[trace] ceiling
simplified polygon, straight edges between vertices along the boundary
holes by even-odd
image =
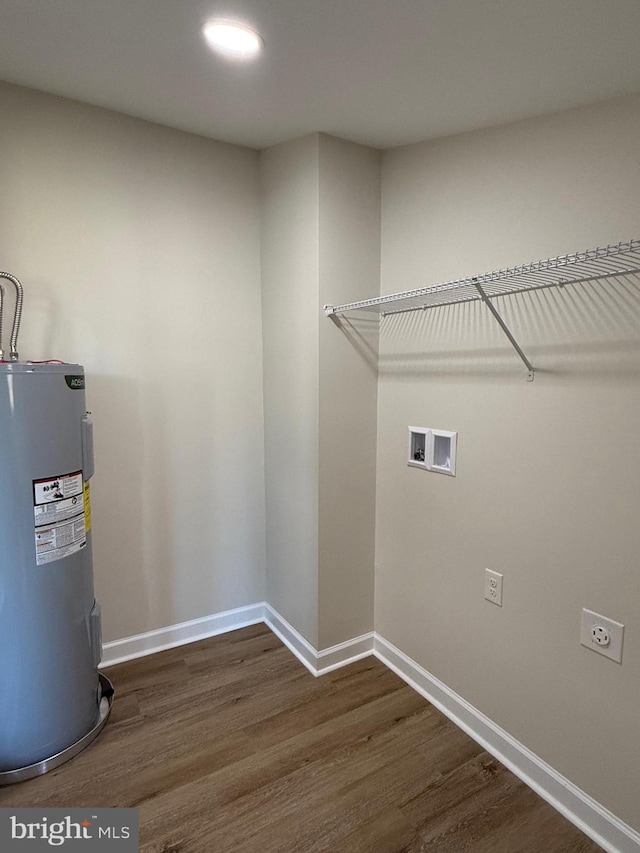
[[[0,0],[0,79],[62,95],[224,141],[260,148],[316,130],[377,147],[383,148],[494,125],[640,90],[640,0]],[[266,41],[262,58],[249,64],[232,63],[209,52],[201,37],[200,26],[211,17],[241,20],[258,30]]]

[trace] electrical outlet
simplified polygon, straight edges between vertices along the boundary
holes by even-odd
[[[580,642],[584,646],[621,664],[624,632],[624,625],[585,608],[582,612]]]
[[[487,568],[486,567],[485,573],[484,598],[489,601],[499,606],[502,606],[503,575]]]

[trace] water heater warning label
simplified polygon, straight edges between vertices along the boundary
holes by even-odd
[[[62,476],[44,480],[36,480],[33,482],[34,490],[34,506],[48,504],[68,498],[81,495],[83,490],[82,477],[82,471]]]
[[[86,544],[86,506],[83,491],[82,471],[51,478],[33,481],[36,563],[42,565],[62,559],[81,550]]]

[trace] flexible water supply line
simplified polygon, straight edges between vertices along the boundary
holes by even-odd
[[[19,280],[8,272],[0,271],[0,278],[4,278],[10,281],[14,286],[16,290],[16,302],[12,330],[10,340],[10,361],[19,361],[19,356],[17,347],[23,303],[23,289]]]
[[[0,281],[0,361],[4,360],[4,352],[2,344],[3,318],[4,305],[5,295],[5,290],[3,285]]]

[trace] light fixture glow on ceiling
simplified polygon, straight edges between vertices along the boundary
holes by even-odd
[[[261,52],[263,41],[259,34],[250,28],[237,22],[214,20],[206,23],[203,28],[203,34],[208,45],[214,50],[227,56],[242,59],[250,59],[255,57]]]

